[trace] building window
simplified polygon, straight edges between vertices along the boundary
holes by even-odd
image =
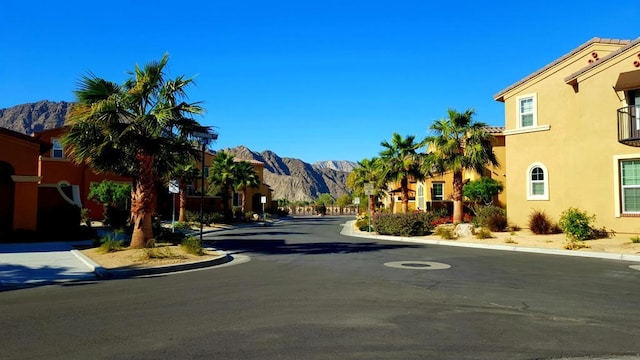
[[[537,126],[536,105],[536,95],[525,95],[517,98],[517,111],[518,127],[521,128],[533,127]]]
[[[53,146],[51,152],[51,157],[54,158],[63,158],[64,156],[63,148],[59,138],[52,138],[51,142]]]
[[[210,167],[206,166],[204,168],[204,176],[206,179],[209,178],[209,171]]]
[[[527,171],[527,200],[549,200],[548,177],[548,172],[546,168],[543,164],[539,163],[535,163],[530,165]]]
[[[445,200],[444,199],[444,184],[442,183],[433,183],[432,186],[432,200],[437,201]]]
[[[240,207],[241,205],[241,194],[237,192],[233,192],[232,206],[236,207]]]
[[[424,201],[424,185],[421,183],[420,182],[417,186],[417,196],[416,200],[417,204],[416,205],[419,209],[423,207]]]
[[[640,159],[621,161],[620,165],[621,179],[621,192],[622,212],[630,214],[640,214]]]

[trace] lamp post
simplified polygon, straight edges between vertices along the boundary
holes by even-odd
[[[219,135],[206,132],[195,132],[191,135],[196,138],[201,147],[202,151],[201,174],[201,188],[200,211],[200,244],[203,240],[203,215],[204,193],[204,181],[205,157],[205,153],[206,145],[212,140],[216,140]]]

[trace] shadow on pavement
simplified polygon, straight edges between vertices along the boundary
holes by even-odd
[[[85,281],[89,280],[87,273],[69,273],[70,268],[66,267],[59,267],[45,266],[34,268],[17,264],[0,264],[0,292],[22,288],[41,286],[55,284],[61,284],[62,282],[51,279],[63,278],[65,282]]]
[[[297,254],[312,255],[357,253],[409,248],[421,248],[421,245],[403,244],[381,244],[373,242],[361,243],[353,243],[339,242],[327,243],[323,242],[315,243],[288,243],[284,240],[262,239],[255,239],[251,240],[218,240],[209,242],[213,247],[232,253],[239,253],[248,252],[266,254]]]

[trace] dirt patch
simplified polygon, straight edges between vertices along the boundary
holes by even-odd
[[[101,266],[106,269],[129,268],[141,268],[162,266],[166,265],[190,263],[210,260],[221,255],[219,252],[211,250],[205,250],[205,254],[201,256],[193,255],[188,253],[179,245],[157,247],[153,249],[131,249],[126,248],[122,250],[104,253],[98,248],[93,248],[80,250],[83,254]],[[167,256],[160,258],[149,258],[149,252],[150,250],[161,256]]]

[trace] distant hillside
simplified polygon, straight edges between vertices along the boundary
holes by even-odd
[[[346,187],[346,180],[349,172],[328,167],[325,163],[336,163],[335,167],[349,168],[347,162],[339,161],[332,161],[322,162],[326,165],[313,165],[294,158],[282,158],[271,151],[264,151],[260,153],[254,152],[243,146],[223,150],[233,154],[239,159],[259,161],[265,163],[265,182],[271,186],[274,191],[274,199],[280,199],[285,198],[291,201],[307,201],[317,198],[320,193],[329,193],[336,199],[350,192]]]
[[[291,201],[303,201],[315,199],[322,193],[329,193],[336,199],[348,193],[345,180],[356,164],[349,161],[337,161],[331,160],[310,164],[294,158],[281,158],[272,151],[254,152],[243,146],[239,146],[228,150],[240,159],[257,160],[265,163],[265,182],[271,186],[274,191],[274,198],[278,199],[285,198]],[[0,110],[0,127],[9,129],[26,134],[31,134],[35,132],[63,126],[67,112],[70,110],[71,103],[64,102],[40,101],[35,103],[24,104]]]
[[[54,102],[45,100],[34,103],[29,103],[15,106],[10,108],[0,109],[0,127],[27,134],[31,134],[35,132],[59,127],[63,126],[67,112],[68,112],[72,103],[64,102]]]

